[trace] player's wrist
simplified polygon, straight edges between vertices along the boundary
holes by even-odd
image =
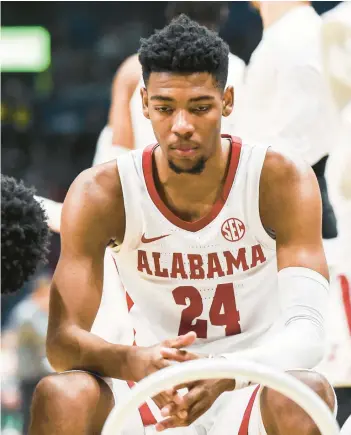
[[[219,379],[217,383],[219,394],[222,394],[223,392],[232,391],[234,390],[236,386],[236,382],[235,379]],[[225,357],[221,355],[219,355],[209,354],[208,357],[209,359],[220,358],[225,359]]]
[[[121,355],[121,379],[136,382],[140,380],[137,371],[139,365],[138,350],[138,346],[124,346],[123,352]]]
[[[222,379],[218,380],[218,388],[219,394],[223,394],[222,393],[231,391],[235,390],[236,383],[234,379]]]

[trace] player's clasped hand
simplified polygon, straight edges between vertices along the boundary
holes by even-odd
[[[166,418],[156,425],[156,431],[162,431],[171,428],[187,426],[191,424],[211,407],[215,401],[226,389],[222,388],[220,380],[206,380],[204,381],[199,381],[185,385],[177,386],[175,390],[187,387],[189,392],[183,396],[178,396],[161,409],[161,415]]]
[[[166,349],[171,350],[173,349],[182,353],[185,351],[179,350],[190,345],[196,340],[196,335],[193,331],[173,339],[164,341],[159,344],[149,347],[142,347],[136,346],[132,348],[127,363],[130,379],[136,382],[157,371],[172,365],[172,359],[166,358],[162,355],[162,350]],[[157,395],[153,399],[160,409],[173,401],[177,402],[181,397],[175,388],[173,388]],[[180,416],[184,415],[183,411]]]
[[[128,367],[128,378],[136,382],[157,371],[172,365],[172,360],[175,361],[177,359],[165,357],[161,354],[164,349],[173,350],[183,353],[183,351],[179,349],[192,345],[196,338],[196,332],[190,332],[186,334],[178,337],[174,339],[166,340],[156,345],[148,347],[144,347],[138,346],[132,347],[126,362],[126,367]]]
[[[188,393],[183,396],[177,395],[161,409],[161,415],[166,418],[156,425],[156,431],[162,431],[171,428],[187,426],[192,423],[209,409],[215,401],[223,392],[233,390],[235,386],[235,381],[231,380],[222,379],[218,380],[203,380],[180,385],[174,388],[174,391],[184,388],[188,388]],[[204,357],[184,350],[179,350],[175,348],[164,348],[160,351],[163,357],[172,361],[183,362],[198,359]]]

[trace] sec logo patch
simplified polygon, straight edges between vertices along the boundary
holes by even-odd
[[[224,222],[222,226],[221,231],[222,234],[225,239],[231,242],[239,241],[244,236],[245,232],[245,226],[243,222],[239,219],[235,218],[229,218]]]

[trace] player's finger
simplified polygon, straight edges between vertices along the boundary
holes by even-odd
[[[178,337],[174,339],[164,341],[164,346],[166,347],[179,348],[188,346],[192,344],[195,341],[196,337],[196,333],[192,331],[191,331],[186,334]]]
[[[175,402],[171,402],[169,403],[161,409],[161,414],[163,417],[167,417],[172,415],[176,415],[180,418],[182,419],[186,417],[187,413],[187,411],[185,410],[181,410],[177,412],[176,411],[178,407],[178,406]]]
[[[174,415],[170,417],[157,423],[155,426],[156,431],[159,432],[168,429],[172,428],[179,427],[187,426],[187,422],[186,419],[181,419],[177,416]]]
[[[188,393],[183,396],[182,396],[177,399],[172,400],[173,403],[171,408],[171,412],[170,414],[174,415],[178,413],[183,410],[185,410],[189,412],[190,408],[198,401],[201,401],[202,397],[202,389],[199,385],[199,387],[195,387],[191,389]],[[164,413],[166,414],[168,409],[167,407]],[[161,412],[162,414],[162,409]]]
[[[153,399],[159,408],[162,409],[167,405],[173,402],[177,404],[180,404],[182,400],[182,396],[175,390],[167,390],[167,391],[160,393],[157,395],[153,397]]]
[[[160,351],[163,358],[168,359],[173,361],[182,362],[198,359],[198,356],[192,353],[185,350],[181,350],[174,348],[162,347]]]
[[[172,403],[169,403],[161,409],[161,413],[162,417],[167,417],[172,414],[176,407],[176,404],[174,402],[170,402]]]
[[[181,405],[183,402],[183,395],[178,392],[178,390],[181,388],[175,387],[174,388],[167,390],[164,391],[165,396],[171,398],[176,404]]]
[[[177,391],[183,389],[187,388],[188,390],[194,387],[198,382],[198,381],[194,382],[189,382],[177,385],[178,386],[173,387],[175,391],[176,389]]]
[[[159,369],[161,369],[174,365],[174,361],[170,359],[164,358],[161,354],[159,358],[155,363],[156,367]]]
[[[182,405],[177,407],[179,408],[175,410],[177,411],[176,412],[180,411],[182,408],[188,410],[197,402],[200,402],[202,398],[203,394],[203,388],[199,385],[198,385],[189,390],[189,392],[183,396],[182,397]]]
[[[164,390],[163,393],[164,394],[169,397],[173,397],[174,395],[178,394],[176,388],[169,388],[171,389]]]

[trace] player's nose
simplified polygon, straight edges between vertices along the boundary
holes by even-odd
[[[176,134],[177,136],[186,137],[190,137],[194,132],[194,126],[189,118],[190,118],[185,110],[184,110],[177,112],[174,118],[174,120],[172,128],[172,133]]]

